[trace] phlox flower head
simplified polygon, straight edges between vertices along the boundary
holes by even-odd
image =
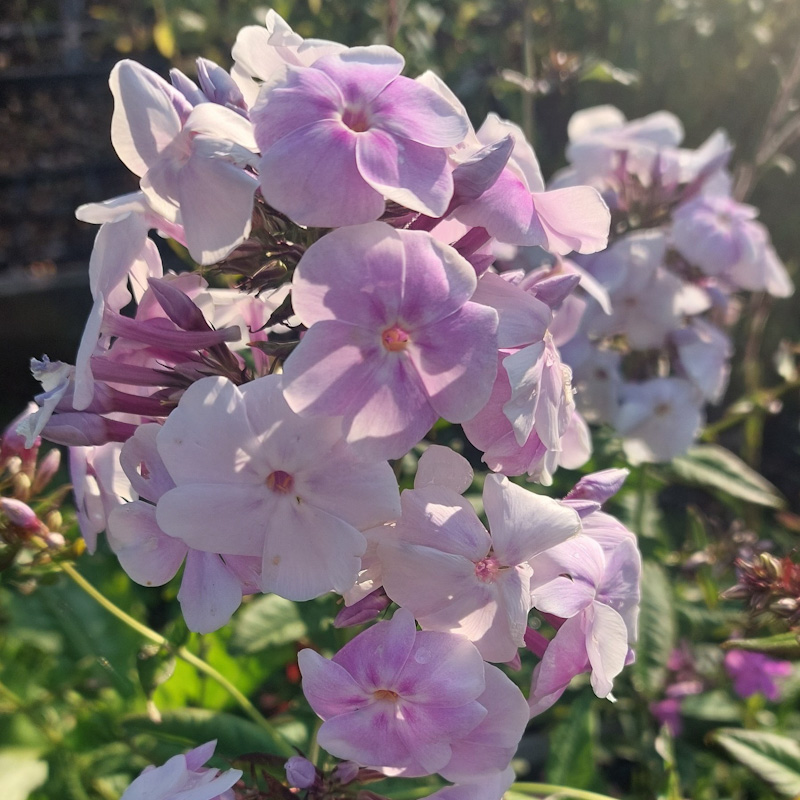
[[[497,669],[485,664],[476,648],[465,638],[454,634],[416,630],[412,614],[400,608],[390,621],[377,623],[352,640],[329,661],[310,649],[301,651],[298,658],[303,680],[303,691],[312,708],[324,721],[317,736],[321,746],[333,755],[394,775],[417,777],[438,772],[447,779],[459,782],[499,774],[506,770],[527,722],[526,702],[517,688]]]
[[[216,769],[202,766],[213,755],[217,741],[212,741],[193,749],[184,755],[175,756],[159,767],[149,766],[133,781],[123,794],[121,800],[233,800],[234,795],[232,788],[242,775],[241,770],[233,769],[222,772]]]
[[[399,514],[397,482],[387,462],[359,459],[342,439],[340,419],[301,419],[283,401],[279,376],[265,376],[239,387],[222,378],[204,378],[191,386],[157,435],[157,449],[176,487],[159,497],[155,515],[160,529],[196,550],[238,556],[255,556],[262,560],[262,589],[296,601],[310,599],[332,590],[343,593],[355,583],[366,544],[362,530],[396,518]]]
[[[342,415],[347,439],[361,451],[380,457],[400,457],[416,444],[440,416],[455,423],[471,418],[487,400],[496,371],[496,311],[470,300],[478,283],[472,266],[452,249],[422,231],[398,231],[381,222],[335,230],[310,247],[301,260],[293,278],[293,306],[299,318],[309,329],[284,365],[285,397],[290,407],[301,416]]]
[[[745,698],[757,693],[761,693],[768,699],[774,702],[780,698],[781,693],[780,682],[775,679],[788,677],[792,672],[792,665],[790,661],[772,659],[764,654],[740,650],[732,650],[725,654],[724,662],[725,668],[734,685],[734,689],[739,696]]]
[[[491,531],[487,532],[469,503],[449,487],[432,485],[405,491],[401,498],[403,512],[393,536],[387,536],[378,546],[385,591],[395,602],[411,611],[424,629],[457,632],[474,642],[486,660],[500,662],[512,661],[523,642],[527,616],[531,608],[530,585],[532,571],[528,562],[538,554],[576,534],[581,526],[576,512],[551,499],[533,493],[508,481],[504,476],[490,475],[485,480],[483,499]]]
[[[385,198],[437,218],[445,213],[453,193],[452,170],[444,148],[460,143],[469,128],[464,114],[427,87],[400,75],[405,61],[393,48],[377,46],[353,48],[321,56],[309,66],[287,64],[264,84],[251,113],[261,157],[259,169],[264,200],[301,225],[324,227],[353,225],[376,220],[384,212]]]

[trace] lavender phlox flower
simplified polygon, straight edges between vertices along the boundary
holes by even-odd
[[[123,794],[121,800],[234,800],[233,786],[242,777],[242,770],[232,769],[222,772],[216,769],[202,766],[212,756],[216,747],[216,739],[193,749],[184,755],[176,755],[160,767],[149,766],[133,781]]]
[[[397,231],[383,222],[335,230],[311,246],[300,261],[293,280],[293,305],[299,319],[310,328],[284,365],[285,397],[291,408],[302,416],[343,415],[347,440],[363,452],[382,457],[400,457],[423,437],[438,417],[459,423],[473,416],[487,400],[496,370],[496,311],[470,300],[478,283],[473,268],[452,249],[422,231]]]
[[[535,154],[519,127],[491,113],[476,134],[482,147],[511,136],[515,146],[507,165],[493,185],[477,198],[461,205],[454,212],[456,218],[469,225],[483,227],[499,241],[517,245],[538,245],[555,253],[564,254],[574,251],[589,253],[604,249],[607,243],[611,214],[596,189],[586,186],[571,187],[547,192]]]
[[[246,26],[239,30],[232,51],[234,65],[230,74],[244,95],[248,106],[252,106],[256,101],[261,82],[267,81],[277,73],[282,72],[287,64],[298,66],[309,66],[321,56],[348,50],[345,45],[331,41],[316,39],[303,39],[271,8],[266,15],[265,26]]]
[[[387,462],[358,458],[343,440],[339,418],[301,419],[283,401],[281,378],[267,375],[238,387],[223,378],[206,378],[190,386],[156,437],[159,453],[176,486],[159,498],[156,517],[159,527],[169,535],[183,540],[190,548],[215,553],[262,558],[262,591],[271,591],[293,600],[307,600],[332,590],[343,593],[355,583],[366,544],[362,531],[399,516],[397,483]]]
[[[673,332],[670,338],[677,351],[680,365],[689,379],[702,393],[704,398],[711,402],[720,402],[727,385],[733,348],[730,338],[721,330],[709,322],[701,318],[694,318],[686,327]]]
[[[309,67],[288,65],[263,85],[251,113],[260,154],[261,192],[268,203],[301,225],[331,227],[375,221],[383,213],[386,199],[436,218],[445,213],[453,193],[452,169],[444,149],[460,142],[468,130],[468,120],[437,94],[419,82],[400,76],[405,60],[390,47],[374,45],[322,56]]]
[[[301,651],[298,658],[303,680],[303,691],[312,708],[324,721],[317,736],[321,746],[332,754],[393,775],[416,777],[433,773],[474,778],[498,774],[506,769],[526,724],[520,691],[497,669],[484,664],[477,649],[465,638],[454,634],[416,630],[412,614],[401,608],[390,621],[379,623],[358,635],[329,661],[310,649]]]
[[[623,380],[621,371],[622,355],[619,351],[596,346],[585,334],[580,333],[566,344],[559,348],[563,359],[572,368],[574,397],[578,411],[591,423],[612,423],[618,411]]]
[[[256,178],[244,169],[254,165],[256,147],[250,123],[234,110],[212,103],[204,103],[194,107],[176,90],[157,75],[133,61],[123,60],[112,69],[110,84],[115,102],[111,141],[124,164],[141,178],[140,185],[153,211],[170,222],[182,225],[190,253],[199,263],[210,264],[221,259],[249,235]],[[223,195],[227,200],[222,205],[213,199]]]
[[[793,668],[790,661],[773,659],[764,654],[734,649],[725,654],[724,666],[734,685],[734,689],[739,696],[745,698],[757,693],[761,693],[769,700],[775,702],[780,699],[781,691],[780,685],[776,678],[785,678],[792,674]]]
[[[537,554],[574,535],[580,528],[576,513],[553,500],[533,493],[508,481],[504,476],[489,475],[484,484],[483,502],[489,520],[491,535],[482,525],[469,502],[448,487],[434,485],[402,492],[402,513],[393,536],[383,540],[378,548],[385,591],[394,601],[411,611],[424,629],[462,633],[474,642],[486,660],[500,662],[510,661],[522,644],[530,602],[531,569],[527,562]]]
[[[793,287],[785,268],[772,247],[768,233],[762,224],[754,220],[759,212],[754,207],[739,203],[724,194],[706,192],[675,210],[671,241],[684,258],[707,274],[727,279],[736,287],[756,291],[766,291],[774,296],[785,297],[793,294]]]
[[[689,381],[678,378],[669,377],[652,379],[639,384],[627,383],[623,385],[621,403],[614,424],[615,429],[623,438],[623,447],[626,456],[632,464],[647,462],[665,462],[685,452],[692,443],[703,422],[702,399],[700,393]]]

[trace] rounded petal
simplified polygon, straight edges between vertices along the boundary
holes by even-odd
[[[226,624],[241,603],[242,589],[239,581],[217,554],[190,550],[186,559],[186,564],[178,596],[184,619],[189,630],[201,633],[207,633],[217,630]]]
[[[610,212],[597,190],[587,186],[579,186],[533,194],[534,208],[546,236],[546,242],[542,246],[551,251],[563,255],[573,251],[581,253],[595,253],[607,247],[610,224]]]

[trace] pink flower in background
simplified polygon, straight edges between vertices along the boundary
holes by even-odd
[[[301,225],[323,227],[353,225],[376,220],[384,212],[385,198],[436,218],[444,214],[453,194],[452,170],[444,148],[458,144],[468,132],[468,122],[458,110],[426,86],[400,75],[405,61],[393,48],[376,45],[321,56],[309,67],[288,64],[263,85],[251,113],[261,157],[259,169],[264,200]]]
[[[732,650],[725,654],[724,662],[725,668],[734,683],[734,689],[739,696],[746,698],[756,693],[760,693],[773,702],[780,698],[781,690],[777,678],[785,678],[792,674],[792,665],[789,661],[773,659],[763,654],[741,650]]]
[[[216,745],[216,739],[195,748],[184,755],[176,755],[160,767],[149,766],[133,781],[123,794],[121,800],[233,800],[234,794],[232,788],[242,775],[242,770],[231,769],[221,773],[218,769],[202,767],[213,755]]]
[[[423,437],[439,416],[457,423],[472,417],[488,399],[496,369],[496,339],[497,315],[494,310],[470,301],[478,282],[472,266],[452,249],[422,231],[396,231],[384,222],[335,230],[309,248],[294,274],[292,295],[294,308],[300,320],[310,328],[284,365],[285,397],[290,407],[301,416],[343,416],[347,441],[368,454],[381,458],[402,456]]]

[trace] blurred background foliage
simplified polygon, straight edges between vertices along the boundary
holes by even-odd
[[[697,463],[636,471],[612,510],[638,532],[647,562],[638,663],[620,679],[617,705],[597,700],[579,679],[561,703],[534,722],[520,752],[532,777],[629,798],[765,800],[800,793],[800,676],[784,684],[782,703],[737,698],[723,669],[719,644],[733,634],[781,633],[779,622],[753,624],[735,603],[720,601],[719,592],[734,583],[733,559],[765,546],[780,555],[796,550],[800,519],[800,405],[796,392],[754,410],[755,425],[734,426],[718,439],[769,478],[777,490],[745,473],[740,462],[716,464],[717,486]],[[203,637],[189,636],[177,611],[174,583],[155,591],[131,584],[102,545],[98,556],[80,558],[79,570],[111,600],[172,642],[164,649],[123,626],[53,565],[33,558],[0,577],[0,780],[2,799],[115,800],[139,768],[210,738],[219,737],[221,759],[274,746],[270,732],[250,721],[223,686],[175,655],[182,645],[226,675],[289,742],[305,748],[313,722],[301,703],[295,656],[301,642],[333,651],[347,636],[330,628],[331,600],[286,607],[278,597],[259,598],[242,609],[231,628]],[[633,118],[664,108],[678,115],[686,127],[686,146],[697,147],[716,127],[727,129],[736,146],[733,168],[753,162],[782,76],[800,43],[800,1],[788,0],[277,0],[273,6],[301,35],[358,44],[391,43],[406,56],[410,76],[429,68],[439,73],[463,101],[477,126],[491,110],[529,130],[547,177],[563,164],[567,123],[574,110],[611,102]],[[193,59],[201,54],[229,68],[231,46],[241,26],[262,24],[268,7],[242,0],[6,0],[0,9],[0,336],[0,423],[9,420],[38,388],[27,376],[27,359],[43,352],[71,362],[89,306],[87,264],[95,230],[72,217],[75,206],[132,191],[137,184],[113,154],[108,134],[112,107],[106,76],[117,58],[133,57],[165,76],[172,65],[194,75]],[[767,306],[758,297],[748,303],[737,333],[738,347],[755,342],[749,377],[738,360],[726,403],[781,380],[774,356],[785,341],[780,376],[791,381],[800,326],[796,297]],[[800,141],[762,169],[750,195],[796,282],[800,260]],[[674,742],[657,724],[649,709],[678,678],[667,662],[683,641],[691,644],[694,671],[704,691],[683,701],[683,732]],[[601,434],[591,468],[621,465],[619,450]],[[782,733],[784,750],[769,739],[741,742],[737,733]],[[578,476],[560,471],[552,494],[562,496]],[[452,428],[435,432],[444,444],[453,438]],[[529,671],[517,676],[526,691]]]

